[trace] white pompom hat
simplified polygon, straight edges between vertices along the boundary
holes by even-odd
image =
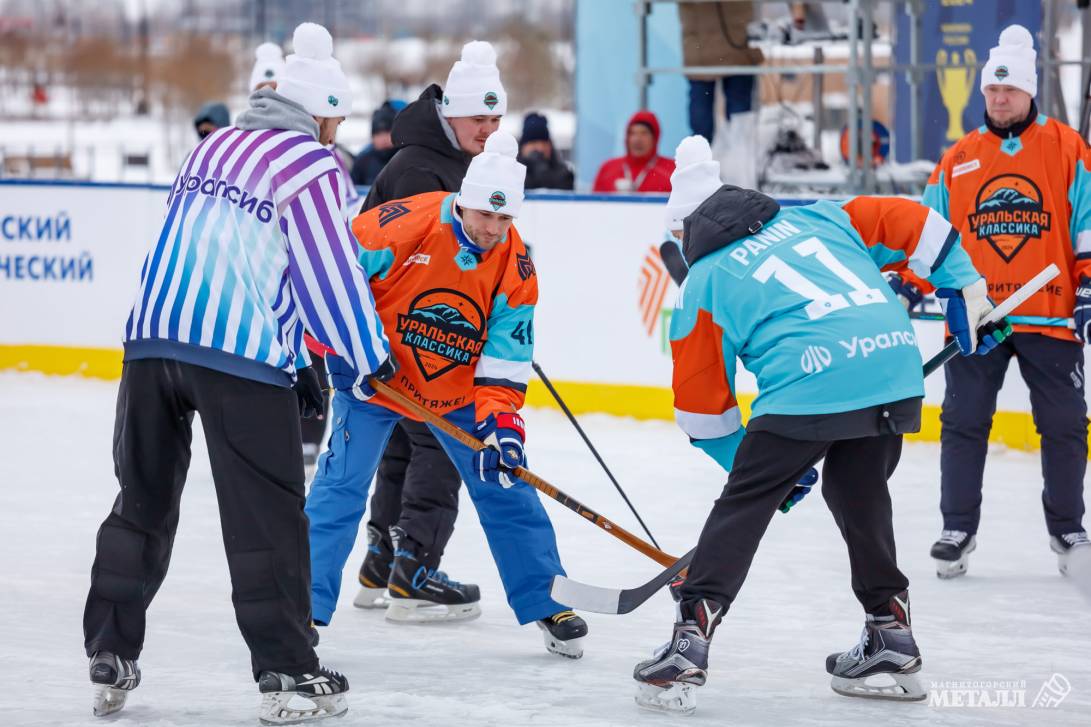
[[[347,79],[338,61],[332,57],[332,37],[323,26],[313,23],[303,23],[296,28],[293,35],[293,48],[295,52],[287,57],[284,69],[277,83],[277,93],[303,106],[313,117],[330,118],[349,116],[352,106],[352,99]]]
[[[489,136],[485,143],[483,152],[472,159],[462,183],[457,202],[463,208],[498,213],[517,217],[523,200],[526,167],[517,160],[518,144],[514,136],[504,131],[496,131]]]
[[[499,71],[496,64],[497,55],[491,43],[480,41],[473,41],[463,46],[460,60],[454,63],[447,79],[441,106],[443,115],[448,118],[484,115],[503,115],[507,109],[507,95],[501,83]]]
[[[255,51],[256,61],[250,76],[249,90],[253,91],[259,84],[277,80],[284,68],[284,58],[280,46],[270,42],[259,44]]]
[[[983,94],[987,85],[1004,85],[1016,87],[1035,97],[1038,89],[1038,79],[1036,67],[1037,57],[1031,33],[1022,25],[1014,24],[1004,29],[999,35],[999,44],[990,50],[989,58],[982,71],[980,89]]]
[[[682,230],[684,219],[722,186],[719,161],[714,161],[708,141],[703,136],[695,135],[683,139],[677,147],[675,157],[675,169],[670,178],[671,190],[666,209],[666,222],[668,230]]]

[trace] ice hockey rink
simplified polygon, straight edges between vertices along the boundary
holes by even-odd
[[[585,658],[573,662],[546,653],[536,627],[518,627],[507,605],[471,503],[464,494],[461,517],[444,563],[452,577],[481,584],[483,617],[464,624],[391,625],[379,613],[354,609],[355,573],[365,549],[359,544],[346,569],[339,608],[318,649],[324,664],[347,674],[349,711],[338,725],[648,725],[688,720],[687,724],[912,725],[1085,725],[1091,723],[1091,618],[1087,601],[1058,573],[1042,519],[1038,454],[998,449],[990,454],[979,546],[965,578],[938,582],[927,550],[939,531],[938,444],[908,444],[892,486],[900,561],[909,576],[915,633],[924,657],[923,684],[933,689],[928,702],[910,704],[846,698],[830,691],[824,656],[853,646],[859,635],[863,615],[849,588],[848,561],[841,538],[817,491],[788,515],[776,514],[746,584],[714,639],[708,685],[699,691],[697,714],[689,718],[643,713],[634,706],[631,667],[669,636],[674,606],[664,592],[627,617],[590,614]],[[210,472],[199,428],[170,573],[149,613],[141,684],[117,718],[93,719],[81,623],[97,529],[118,488],[112,474],[111,440],[116,382],[3,372],[0,376],[0,474],[4,492],[0,516],[0,606],[7,622],[0,652],[1,720],[4,725],[252,725],[259,700],[246,650],[235,624]],[[672,425],[596,415],[580,419],[664,549],[679,556],[691,547],[726,477]],[[635,533],[640,529],[569,423],[556,410],[527,410],[529,467],[562,489]],[[547,499],[568,574],[587,583],[629,587],[644,582],[659,566]]]

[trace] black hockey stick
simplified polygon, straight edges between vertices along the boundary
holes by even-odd
[[[551,588],[551,596],[557,601],[576,609],[609,614],[622,614],[630,612],[644,603],[658,590],[672,581],[691,561],[695,551],[691,550],[647,583],[632,589],[617,589],[590,585],[574,581],[564,576],[554,576]],[[984,323],[994,322],[1007,315],[1060,273],[1059,268],[1055,264],[1051,264],[1027,282],[1011,296],[991,311]],[[959,353],[958,342],[953,341],[923,366],[923,377],[928,376]]]
[[[656,540],[608,467],[593,445],[577,420],[541,368],[536,362],[532,362],[532,367],[574,427],[634,515],[636,519],[655,547],[660,548]]]

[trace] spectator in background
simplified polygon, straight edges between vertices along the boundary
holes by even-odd
[[[527,167],[525,189],[534,189],[572,190],[574,186],[574,175],[570,168],[556,155],[549,130],[547,117],[536,112],[530,112],[524,117],[518,161]]]
[[[597,193],[632,192],[649,192],[670,193],[670,176],[676,167],[673,160],[659,156],[657,150],[660,134],[658,118],[650,111],[640,110],[631,117],[626,128],[626,152],[624,156],[607,160],[600,168],[592,190]]]
[[[256,61],[251,73],[249,84],[249,88],[251,92],[268,85],[275,89],[277,79],[284,70],[284,60],[282,50],[276,43],[266,42],[259,45],[255,51]]]
[[[687,74],[689,85],[689,121],[693,134],[702,135],[713,145],[716,125],[714,114],[716,81],[720,80],[728,132],[713,147],[714,155],[721,160],[725,182],[752,189],[757,186],[757,114],[753,107],[756,77],[748,75],[729,75]],[[679,5],[684,66],[756,66],[763,62],[762,50],[748,47],[747,25],[754,20],[753,4],[748,2],[683,2]]]
[[[370,186],[397,151],[394,146],[391,133],[397,113],[407,104],[400,100],[387,99],[372,115],[370,144],[362,150],[356,158],[351,170],[352,181],[358,186]]]
[[[220,128],[230,126],[230,116],[226,105],[220,102],[210,102],[201,107],[193,121],[198,138],[202,140]]]

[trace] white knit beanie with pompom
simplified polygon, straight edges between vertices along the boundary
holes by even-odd
[[[695,135],[683,139],[677,147],[675,157],[675,170],[671,176],[671,190],[666,209],[667,230],[683,230],[683,220],[722,186],[719,161],[713,160],[709,142],[703,136]]]
[[[482,41],[473,41],[463,46],[460,60],[454,63],[447,79],[441,107],[443,115],[448,118],[484,115],[503,115],[507,109],[507,95],[500,81],[496,51],[490,43]]]
[[[293,33],[293,48],[295,52],[287,57],[284,70],[277,83],[277,93],[303,106],[313,117],[330,118],[349,116],[352,106],[352,99],[347,79],[338,61],[332,57],[333,44],[331,35],[323,26],[307,22],[298,26]]]
[[[1038,89],[1038,79],[1036,67],[1037,58],[1032,35],[1024,26],[1013,24],[1004,29],[999,36],[999,44],[990,50],[988,61],[982,70],[980,87],[983,94],[987,85],[1007,85],[1020,89],[1035,97]]]
[[[512,134],[502,131],[496,131],[489,136],[485,143],[483,152],[472,159],[461,186],[457,201],[462,208],[505,214],[514,217],[518,216],[523,199],[526,167],[517,161],[518,143]]]
[[[261,83],[276,81],[284,69],[284,60],[282,51],[279,45],[270,42],[266,42],[259,45],[255,51],[256,61],[250,76],[249,88],[251,92]]]

